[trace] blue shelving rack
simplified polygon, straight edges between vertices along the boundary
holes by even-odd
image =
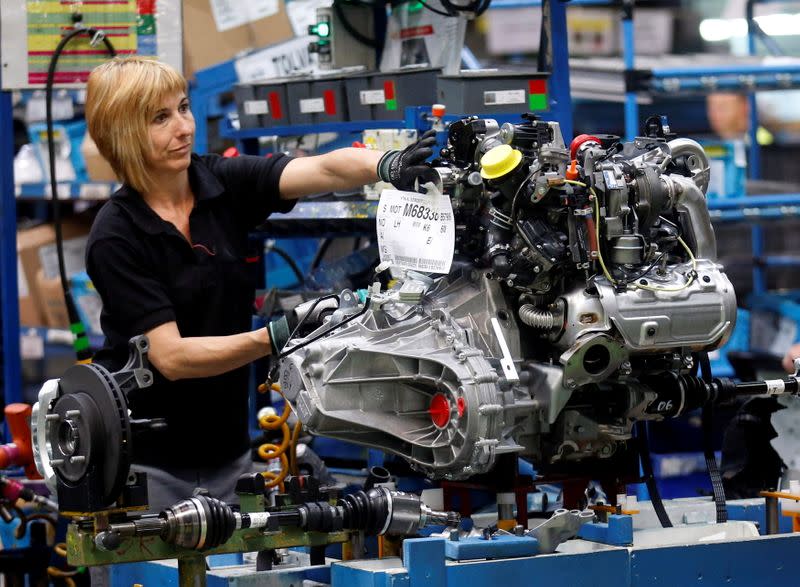
[[[19,320],[16,243],[16,207],[13,174],[14,145],[13,140],[12,96],[10,92],[0,91],[0,297],[2,328],[2,388],[4,404],[21,401],[21,368],[19,342]]]

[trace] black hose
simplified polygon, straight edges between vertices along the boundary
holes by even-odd
[[[49,62],[46,84],[46,121],[53,220],[55,231],[57,255],[61,284],[73,338],[73,347],[79,362],[87,361],[92,357],[85,328],[81,321],[71,294],[65,268],[63,249],[63,236],[57,182],[56,178],[55,149],[53,134],[53,125],[52,104],[54,80],[58,60],[66,45],[74,38],[82,34],[86,34],[93,38],[102,34],[98,30],[91,28],[75,28],[64,36],[58,44]],[[116,54],[113,46],[104,35],[102,39],[108,51],[113,58]]]
[[[298,280],[301,287],[304,287],[306,282],[306,278],[293,258],[283,249],[274,245],[269,245],[268,250],[276,253],[288,264]]]
[[[641,421],[637,423],[637,438],[642,470],[647,488],[653,508],[663,528],[673,527],[663,504],[654,474],[649,446],[649,438],[647,422]]]
[[[714,452],[713,441],[713,414],[711,404],[707,403],[703,406],[701,414],[703,443],[703,451],[709,476],[711,480],[716,511],[717,523],[725,523],[728,519],[724,487]],[[712,377],[710,363],[707,353],[699,353],[699,361],[702,379],[707,383],[712,383]]]
[[[444,8],[454,14],[465,12],[473,13],[478,16],[488,8],[489,3],[485,0],[474,0],[462,6],[454,4],[451,0],[439,0]]]
[[[313,259],[310,265],[309,269],[309,273],[312,272],[318,268],[325,256],[329,248],[333,241],[332,237],[328,237],[323,239],[320,243]]]
[[[448,17],[455,16],[453,13],[440,10],[430,5],[423,0],[419,0],[420,4],[424,7],[430,11],[440,15]]]
[[[377,47],[376,39],[368,37],[355,29],[345,15],[342,6],[342,0],[334,0],[333,7],[337,17],[344,28],[349,34],[359,42],[369,47],[373,48]]]

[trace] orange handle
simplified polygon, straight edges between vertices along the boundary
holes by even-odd
[[[4,411],[15,450],[7,450],[8,445],[4,445],[4,450],[0,450],[0,468],[6,468],[14,465],[23,466],[27,477],[31,479],[37,479],[41,478],[34,465],[31,432],[29,422],[32,409],[30,405],[22,403],[14,403],[6,406]]]

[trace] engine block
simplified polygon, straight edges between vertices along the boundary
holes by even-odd
[[[346,290],[335,300],[309,302],[297,308],[298,335],[288,343],[280,364],[281,387],[307,429],[314,433],[378,448],[403,456],[413,467],[431,477],[457,479],[488,471],[501,453],[514,453],[532,460],[542,469],[565,463],[609,459],[631,439],[634,422],[678,416],[694,406],[687,392],[669,384],[670,379],[689,373],[696,364],[693,354],[719,348],[731,333],[736,315],[736,297],[730,282],[716,259],[716,244],[704,197],[709,177],[708,161],[700,145],[689,139],[672,137],[659,120],[647,122],[648,134],[627,144],[610,135],[579,136],[566,148],[557,123],[530,119],[501,126],[491,120],[469,118],[450,124],[446,146],[435,163],[442,191],[451,197],[456,225],[456,255],[449,275],[433,276],[408,271],[388,290],[376,283],[362,297]]]

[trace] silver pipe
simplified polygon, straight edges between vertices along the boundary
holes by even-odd
[[[716,240],[711,221],[704,193],[691,179],[676,175],[671,175],[664,179],[671,182],[675,196],[675,208],[679,212],[681,223],[695,245],[694,253],[696,257],[704,258],[713,261],[717,260]]]
[[[692,139],[681,137],[668,142],[669,147],[672,160],[685,156],[687,167],[692,174],[693,181],[705,195],[709,184],[710,178],[710,165],[708,157],[701,145]]]
[[[554,313],[546,310],[541,310],[530,304],[525,304],[519,308],[519,318],[527,325],[536,328],[546,330],[551,330],[555,328],[556,318]]]

